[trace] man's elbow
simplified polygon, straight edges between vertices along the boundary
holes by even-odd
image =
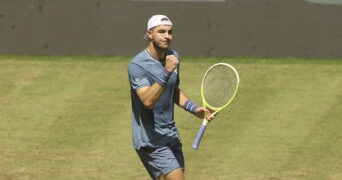
[[[147,101],[143,102],[144,106],[148,109],[153,109],[153,108],[155,104],[156,103],[154,103],[151,101]]]

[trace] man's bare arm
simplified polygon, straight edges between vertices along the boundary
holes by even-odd
[[[167,55],[165,60],[166,62],[165,67],[163,71],[160,76],[155,80],[157,81],[151,85],[153,86],[149,86],[143,87],[137,90],[137,94],[140,99],[140,100],[144,105],[146,107],[149,109],[152,109],[156,103],[157,103],[161,96],[164,91],[164,86],[166,86],[167,82],[166,83],[165,75],[169,76],[172,73],[179,63],[178,59],[176,56],[172,55]]]
[[[164,87],[160,86],[158,83],[155,83],[151,86],[146,86],[141,88],[137,90],[137,94],[140,100],[146,108],[151,109],[153,108],[156,103],[157,103],[161,96],[164,91]]]

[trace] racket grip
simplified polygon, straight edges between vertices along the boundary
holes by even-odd
[[[199,130],[194,142],[192,146],[193,149],[197,150],[199,146],[199,144],[201,140],[203,135],[206,128],[206,125],[202,124]]]

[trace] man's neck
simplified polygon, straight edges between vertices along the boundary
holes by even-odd
[[[150,54],[151,56],[160,61],[164,61],[166,53],[166,50],[158,50],[152,46],[150,45],[146,48],[147,50]]]

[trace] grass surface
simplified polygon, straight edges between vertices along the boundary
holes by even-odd
[[[236,98],[230,106],[226,109],[208,126],[199,150],[195,151],[191,147],[201,121],[180,108],[176,109],[176,121],[183,143],[183,147],[186,163],[186,177],[190,179],[275,180],[285,179],[312,180],[337,180],[342,179],[342,68],[342,60],[298,59],[293,58],[285,59],[205,58],[183,57],[181,67],[181,87],[196,103],[201,104],[199,89],[202,77],[207,68],[216,62],[226,62],[232,64],[239,72],[241,80],[240,87]],[[150,179],[131,145],[131,106],[127,74],[126,70],[130,57],[110,57],[88,56],[61,57],[45,56],[13,56],[1,55],[0,61],[0,179]]]

